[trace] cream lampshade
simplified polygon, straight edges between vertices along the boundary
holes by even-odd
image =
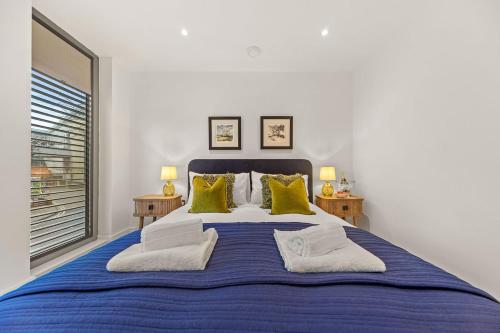
[[[320,167],[320,180],[326,181],[322,188],[322,194],[325,196],[332,196],[334,192],[334,189],[330,182],[331,181],[335,181],[336,179],[336,172],[335,167],[331,166]]]
[[[163,188],[163,194],[166,196],[173,196],[175,193],[175,187],[172,183],[171,180],[173,180],[177,179],[177,175],[176,168],[175,166],[163,166],[161,170],[161,180],[165,180],[167,181]]]

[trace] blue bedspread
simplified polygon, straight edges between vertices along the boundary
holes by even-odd
[[[175,272],[111,273],[105,269],[107,261],[118,252],[139,241],[139,232],[134,232],[108,244],[0,298],[0,332],[119,332],[192,331],[207,330],[220,332],[229,331],[306,332],[426,332],[500,332],[500,305],[488,294],[371,234],[358,229],[346,228],[348,236],[354,241],[379,257],[386,263],[387,273],[322,273],[302,274],[286,272],[273,237],[273,229],[294,230],[309,226],[301,223],[233,223],[229,224],[206,224],[205,228],[214,227],[218,230],[219,240],[205,271]]]

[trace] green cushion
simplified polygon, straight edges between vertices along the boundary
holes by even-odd
[[[277,180],[273,179],[269,179],[269,185],[272,195],[272,202],[271,215],[288,214],[296,214],[313,215],[316,213],[310,210],[304,179],[301,177],[292,182],[288,185],[286,185]]]
[[[262,203],[261,208],[270,209],[272,205],[272,198],[270,189],[269,184],[270,178],[278,181],[285,185],[289,185],[292,182],[299,178],[302,178],[302,175],[297,173],[298,174],[290,175],[274,174],[276,175],[268,174],[264,175],[260,178],[262,185]]]
[[[195,176],[193,180],[193,199],[192,206],[188,213],[229,213],[230,211],[227,206],[226,195],[226,182],[224,177],[218,177],[214,184],[210,185],[207,181],[203,179],[203,176]]]
[[[216,182],[219,177],[224,177],[226,186],[226,195],[227,207],[230,208],[234,208],[238,206],[234,203],[233,194],[233,190],[235,179],[235,175],[232,173],[227,173],[225,174],[205,174],[201,176],[206,181],[211,185],[212,185]]]

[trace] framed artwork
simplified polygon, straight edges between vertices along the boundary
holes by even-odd
[[[241,117],[209,117],[209,150],[241,150]]]
[[[261,149],[293,149],[293,116],[261,116],[260,128],[261,144]]]

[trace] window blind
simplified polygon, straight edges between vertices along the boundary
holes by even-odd
[[[87,93],[59,81],[33,68],[32,73],[31,106],[31,229],[30,238],[30,254],[32,259],[74,243],[92,235],[91,225],[89,221],[89,145],[91,98]]]

